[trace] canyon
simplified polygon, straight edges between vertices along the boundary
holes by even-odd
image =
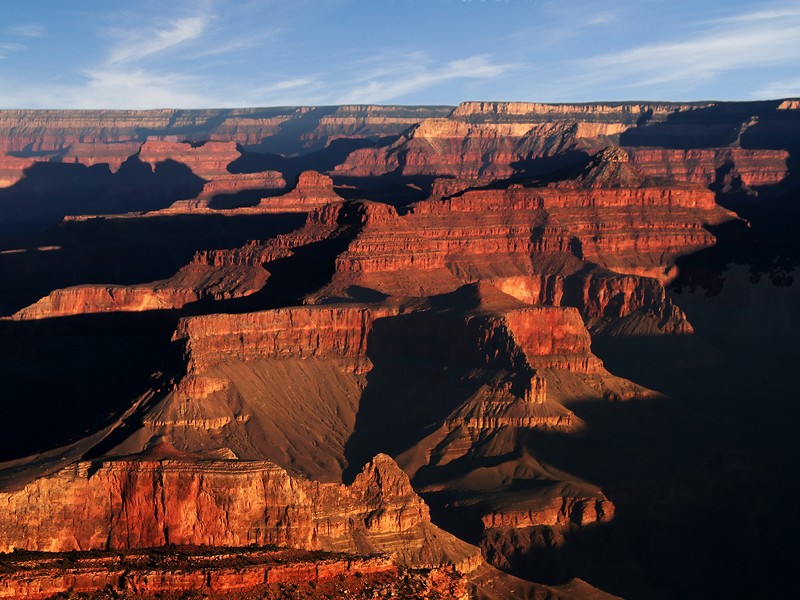
[[[144,598],[195,591],[213,597],[302,597],[539,598],[705,598],[767,592],[778,597],[792,588],[787,550],[800,527],[784,500],[799,484],[791,469],[797,289],[800,110],[796,101],[682,103],[648,102],[566,104],[466,102],[456,107],[359,106],[147,111],[0,111],[0,278],[0,366],[5,383],[0,472],[0,597],[40,598],[111,591]]]

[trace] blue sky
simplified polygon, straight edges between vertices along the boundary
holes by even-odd
[[[464,100],[574,101],[644,99],[680,100],[705,99],[752,99],[800,96],[800,0],[753,1],[717,0],[177,0],[102,1],[7,0],[0,7],[0,108],[97,108],[222,107],[360,103],[399,104],[455,104]]]

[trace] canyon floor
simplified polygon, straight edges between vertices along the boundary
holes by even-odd
[[[361,106],[159,111],[0,111],[0,423],[0,598],[527,598],[546,599],[790,597],[800,523],[792,502],[798,491],[796,420],[800,276],[800,100],[752,102],[554,104],[466,102],[456,107]]]

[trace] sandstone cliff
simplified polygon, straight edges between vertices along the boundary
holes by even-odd
[[[364,468],[350,487],[334,484],[322,484],[290,477],[283,469],[265,462],[134,458],[127,460],[75,463],[48,477],[38,479],[18,491],[0,493],[5,508],[0,525],[0,548],[5,552],[20,549],[49,551],[146,548],[169,544],[231,546],[271,544],[303,549],[345,551],[364,554],[378,550],[393,554],[400,563],[434,567],[448,562],[467,572],[481,561],[477,550],[431,525],[427,507],[412,489],[407,477],[388,456],[379,455]]]
[[[285,123],[306,123],[304,140],[282,140],[283,144],[294,144],[311,148],[324,147],[331,140],[342,136],[355,137],[383,136],[396,134],[422,119],[431,116],[445,116],[452,108],[444,107],[341,106],[318,109],[311,107],[259,109],[145,110],[84,110],[0,110],[0,138],[3,150],[47,153],[54,153],[83,144],[102,144],[111,149],[113,145],[134,142],[142,143],[150,139],[172,143],[184,140],[234,142],[245,145],[257,145],[274,136],[279,136]],[[129,156],[123,148],[118,146],[119,155]],[[76,156],[85,156],[86,152],[76,152]]]

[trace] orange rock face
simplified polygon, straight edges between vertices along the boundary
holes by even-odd
[[[306,107],[279,109],[176,110],[167,109],[138,111],[8,110],[0,112],[0,137],[2,149],[14,151],[56,152],[79,144],[109,144],[145,141],[148,135],[171,143],[189,139],[196,142],[209,140],[254,145],[279,133],[283,125],[296,119],[305,119],[313,122],[304,136],[308,146],[324,146],[331,140],[342,136],[355,137],[383,136],[397,134],[427,116],[444,116],[451,110],[446,107],[404,107],[342,106],[320,111],[316,120],[312,109]]]
[[[274,464],[252,462],[166,459],[156,460],[141,459],[108,461],[100,463],[80,462],[33,482],[18,491],[0,493],[5,510],[0,523],[0,548],[4,552],[20,549],[56,552],[71,550],[148,548],[167,544],[229,546],[272,544],[300,549],[368,552],[379,548],[417,566],[445,551],[429,541],[431,526],[427,507],[411,488],[408,478],[387,455],[379,455],[358,475],[352,485],[322,484],[293,478]],[[471,547],[454,539],[447,543],[461,553],[464,566],[476,560]],[[440,539],[450,539],[444,532],[438,532]]]
[[[681,150],[645,148],[629,148],[632,163],[644,173],[658,177],[672,177],[681,181],[687,181],[707,186],[715,182],[718,177],[718,171],[724,167],[730,167],[735,175],[739,177],[745,186],[752,187],[774,185],[784,180],[788,173],[786,162],[789,156],[786,150],[750,149],[738,148]]]
[[[363,229],[338,260],[333,285],[339,280],[372,287],[388,294],[421,295],[450,291],[464,282],[549,274],[538,270],[530,258],[551,256],[574,261],[588,261],[622,273],[650,276],[665,281],[669,279],[674,259],[683,254],[712,245],[713,237],[703,226],[731,219],[733,215],[717,206],[710,192],[700,189],[646,187],[591,190],[563,188],[534,188],[513,187],[503,190],[468,191],[447,200],[418,203],[402,216],[386,205],[368,205]]]
[[[33,159],[20,158],[0,152],[0,188],[11,186],[22,178],[24,170],[32,165],[34,161]]]
[[[342,199],[334,191],[332,178],[315,171],[306,171],[300,174],[297,184],[294,189],[285,195],[263,199],[253,210],[267,212],[308,212],[326,205],[332,202],[338,202]]]
[[[397,314],[397,309],[332,306],[307,306],[238,315],[212,315],[190,318],[180,321],[174,338],[186,340],[188,354],[192,358],[189,367],[192,371],[201,370],[212,361],[219,361],[229,357],[244,361],[259,358],[305,358],[334,355],[344,358],[357,358],[365,355],[367,339],[375,319]]]
[[[174,549],[171,553],[117,552],[103,556],[71,556],[71,566],[65,567],[65,555],[32,555],[29,560],[13,557],[11,563],[18,571],[0,575],[0,598],[39,600],[66,593],[90,593],[113,589],[133,596],[178,593],[195,590],[208,594],[245,592],[261,588],[265,592],[284,583],[315,585],[334,578],[344,579],[367,578],[378,574],[390,579],[398,579],[398,568],[388,557],[366,557],[280,550],[258,550],[243,548],[215,553],[187,547]]]
[[[157,163],[169,160],[175,161],[186,165],[197,175],[208,180],[221,176],[228,175],[227,166],[241,156],[234,142],[207,142],[199,146],[194,146],[188,143],[148,140],[141,147],[139,151],[140,160],[154,167]]]

